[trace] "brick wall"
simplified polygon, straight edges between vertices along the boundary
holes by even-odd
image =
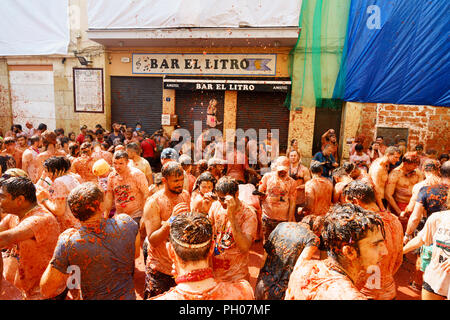
[[[450,151],[450,108],[446,107],[425,106],[413,105],[399,105],[385,104],[367,103],[362,105],[361,123],[357,134],[363,134],[366,138],[365,145],[368,146],[373,139],[375,139],[377,126],[382,127],[405,128],[409,128],[408,145],[408,149],[412,149],[419,143],[423,144],[425,150],[432,148],[437,150],[440,153]]]

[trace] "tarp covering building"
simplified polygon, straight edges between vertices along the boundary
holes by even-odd
[[[241,23],[252,27],[297,26],[301,4],[301,0],[276,1],[270,0],[229,0],[225,1],[219,0],[192,0],[188,1],[180,0],[143,0],[139,1],[127,0],[97,0],[88,2],[89,29],[102,29],[145,28],[150,29],[154,28],[207,27],[238,27]]]
[[[67,54],[68,47],[70,40],[69,13],[68,0],[41,0],[37,1],[21,0],[2,0],[0,3],[0,36],[0,56],[25,55],[36,55]]]
[[[343,61],[335,91],[335,96],[347,101],[417,105],[450,106],[450,70],[449,66],[450,48],[449,36],[450,26],[448,15],[450,11],[450,1],[446,0],[419,1],[401,0],[389,1],[383,0],[353,0],[350,7],[346,43],[343,55]]]

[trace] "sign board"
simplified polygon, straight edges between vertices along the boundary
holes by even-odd
[[[162,114],[161,121],[161,125],[170,126],[176,125],[178,121],[178,119],[177,115],[169,114]]]
[[[186,54],[132,54],[132,74],[175,74],[198,75],[244,75],[251,76],[255,75],[266,76],[274,76],[276,73],[276,54]]]
[[[267,92],[289,92],[291,85],[291,81],[289,80],[270,81],[262,80],[250,80],[228,79],[164,79],[164,89],[188,90],[191,91],[198,90],[221,91],[244,91]]]
[[[99,68],[73,68],[74,103],[74,112],[81,112],[104,113],[103,81],[103,69]]]
[[[391,146],[397,144],[400,139],[405,139],[403,140],[408,141],[409,129],[407,128],[401,128],[381,127],[377,127],[377,131],[376,135],[378,136],[382,136],[384,141],[385,146]]]

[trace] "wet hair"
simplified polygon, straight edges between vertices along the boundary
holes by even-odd
[[[394,146],[390,146],[386,148],[385,154],[388,155],[392,155],[396,153],[397,153],[401,154],[401,150],[398,147]]]
[[[364,147],[363,145],[358,143],[358,144],[355,145],[355,150],[358,151],[363,151]]]
[[[37,203],[36,193],[36,189],[32,181],[27,177],[13,177],[4,180],[0,183],[3,190],[10,194],[13,200],[20,196],[24,196],[25,200],[31,203]]]
[[[92,144],[89,142],[83,142],[80,147],[80,153],[87,153],[92,150]]]
[[[40,123],[37,128],[37,130],[44,131],[48,130],[47,129],[47,125],[43,123]]]
[[[440,168],[441,164],[438,160],[429,159],[425,161],[423,165],[423,171],[426,172],[438,172]]]
[[[445,153],[444,153],[440,154],[440,155],[438,159],[440,162],[440,160],[445,159],[449,160],[450,158],[449,154]]]
[[[69,149],[70,155],[75,157],[76,156],[78,155],[79,147],[80,146],[76,143],[73,142],[69,143]]]
[[[46,147],[51,144],[55,144],[54,145],[57,143],[56,138],[57,137],[55,133],[52,131],[44,131],[41,135],[43,143],[44,146]]]
[[[103,200],[104,194],[100,188],[95,184],[91,182],[87,182],[80,185],[74,188],[70,193],[67,199],[68,204],[71,211],[76,218],[81,221],[86,221],[98,211]]]
[[[53,131],[58,135],[64,135],[65,132],[63,128],[58,128]]]
[[[62,137],[61,139],[60,137],[60,143],[62,147],[66,144],[68,144],[70,140],[66,137]]]
[[[100,128],[95,131],[95,135],[99,135],[104,133],[104,130]]]
[[[133,142],[126,144],[126,148],[127,150],[129,149],[135,151],[139,156],[140,152],[140,147],[137,143]]]
[[[419,165],[420,163],[420,159],[417,153],[418,152],[408,152],[403,156],[402,161],[403,162],[409,164],[415,164]]]
[[[15,143],[17,141],[12,137],[6,137],[3,142],[5,146]]]
[[[207,181],[212,182],[214,188],[217,182],[217,181],[213,175],[208,171],[206,171],[199,176],[196,181],[193,190],[199,189],[201,182]]]
[[[180,214],[175,217],[170,228],[170,241],[176,254],[184,261],[198,261],[206,259],[210,250],[212,243],[212,236],[213,234],[211,221],[204,214],[189,212],[191,213]]]
[[[33,135],[33,136],[29,138],[29,142],[30,140],[31,145],[35,144],[35,143],[40,141],[41,137],[37,135]]]
[[[48,158],[44,161],[43,165],[47,170],[49,172],[54,174],[61,171],[65,173],[66,172],[70,169],[70,162],[66,161],[66,157],[61,156],[55,157],[56,156]]]
[[[184,171],[180,163],[174,161],[170,161],[163,165],[162,169],[161,170],[162,177],[167,178],[171,176],[175,176],[177,177],[181,175],[184,175]]]
[[[300,221],[303,223],[307,224],[312,232],[317,235],[321,234],[323,228],[324,216],[320,215],[315,215],[311,214],[306,216]]]
[[[128,160],[129,158],[129,157],[128,153],[124,150],[118,150],[120,151],[116,151],[113,156],[115,160],[116,159],[124,159]]]
[[[447,161],[443,163],[440,168],[440,173],[443,178],[450,178],[450,161]]]
[[[310,169],[311,173],[316,174],[321,174],[323,172],[323,168],[319,161],[313,160],[312,160],[310,164]]]
[[[343,163],[342,167],[348,175],[349,174],[355,169],[355,164],[351,162],[347,161]]]
[[[366,204],[369,204],[375,202],[375,192],[372,186],[365,183],[359,180],[356,180],[352,181],[345,187],[342,194],[350,199],[357,199]]]
[[[378,214],[365,210],[359,206],[348,203],[344,204],[337,204],[333,206],[325,217],[322,234],[322,239],[327,250],[328,256],[333,258],[338,261],[339,261],[342,256],[342,247],[346,245],[352,246],[360,255],[358,242],[366,237],[369,231],[373,231],[378,227],[380,227],[383,237],[385,237],[384,225],[382,219]]]
[[[218,192],[222,194],[227,195],[235,196],[239,189],[239,184],[236,180],[231,178],[227,176],[223,176],[225,177],[220,178],[215,187],[216,192]]]
[[[200,174],[208,170],[208,164],[207,160],[203,159],[202,159],[197,162],[197,166],[200,173]]]

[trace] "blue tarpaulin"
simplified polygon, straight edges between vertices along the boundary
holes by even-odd
[[[445,106],[450,106],[449,64],[450,48],[449,34],[450,28],[449,14],[450,10],[450,0],[352,0],[350,8],[346,40],[340,72],[335,86],[334,97],[347,101],[381,103]]]

